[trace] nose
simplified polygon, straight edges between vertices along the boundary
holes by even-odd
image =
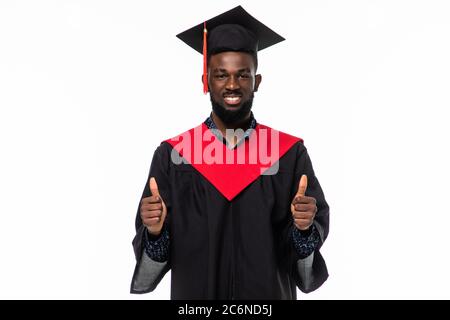
[[[231,90],[229,91],[235,90],[240,88],[239,82],[236,76],[232,75],[231,76],[230,75],[226,84],[226,89]]]

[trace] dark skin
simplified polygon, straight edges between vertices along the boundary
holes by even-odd
[[[314,218],[317,211],[316,200],[314,197],[305,196],[306,191],[307,187],[307,176],[303,174],[299,182],[299,186],[298,190],[291,203],[291,212],[294,220],[294,224],[299,230],[304,231],[308,230],[313,223]]]
[[[241,52],[224,52],[211,56],[209,61],[208,78],[209,91],[213,99],[225,108],[229,110],[237,110],[242,107],[242,104],[251,99],[253,93],[257,91],[262,79],[261,75],[256,73],[256,69],[255,62],[250,54]],[[159,193],[157,184],[155,179],[151,177],[149,184],[152,196],[141,199],[141,204],[140,213],[143,223],[147,228],[149,233],[155,236],[160,235],[167,213],[167,209],[165,204]],[[294,225],[300,230],[308,230],[312,224],[317,211],[316,202],[316,198],[305,196],[307,185],[307,178],[304,174],[300,181],[298,190],[291,203],[291,211],[293,218]],[[249,127],[250,112],[244,116],[242,120],[232,124],[225,124],[213,111],[212,116],[213,121],[224,137],[226,137],[226,129],[240,129],[244,130]],[[229,141],[230,144],[235,144],[238,137],[234,136],[234,141]]]
[[[240,52],[224,52],[210,56],[209,60],[208,75],[208,79],[209,91],[212,98],[228,110],[235,111],[242,107],[243,103],[251,99],[253,93],[257,91],[262,79],[261,75],[256,73],[256,68],[254,59],[251,54]],[[249,126],[250,112],[239,122],[232,124],[226,124],[212,111],[212,118],[217,127],[225,137],[226,129],[240,129],[245,130]],[[226,97],[234,97],[239,98],[240,103],[234,104],[228,104]],[[236,141],[228,141],[233,145]]]

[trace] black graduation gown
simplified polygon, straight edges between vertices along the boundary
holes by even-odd
[[[134,285],[143,255],[143,245],[145,228],[142,224],[138,208],[136,220],[136,235],[133,242],[137,263],[133,277],[131,293],[145,293],[153,290],[167,271],[171,268],[171,299],[296,299],[296,285],[302,292],[309,292],[318,288],[328,277],[326,265],[319,251],[328,234],[329,216],[329,208],[313,168],[305,146],[300,139],[290,147],[279,160],[279,171],[273,175],[261,175],[230,201],[209,181],[189,163],[175,164],[171,161],[172,145],[165,141],[156,149],[142,197],[150,196],[148,180],[151,176],[156,178],[161,196],[168,209],[168,216],[166,220],[170,236],[170,256],[167,263],[147,286],[138,288]],[[299,275],[305,267],[298,264],[299,258],[293,244],[292,233],[294,226],[290,208],[291,202],[298,189],[299,180],[302,174],[308,175],[308,185],[306,195],[316,198],[318,210],[316,214],[314,223],[322,239],[313,254],[310,275],[306,281]]]

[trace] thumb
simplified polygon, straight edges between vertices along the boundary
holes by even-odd
[[[299,183],[299,187],[296,195],[299,196],[305,196],[305,191],[306,193],[308,178],[307,180],[307,175],[302,175],[302,176]]]
[[[160,196],[157,183],[155,178],[153,177],[151,177],[149,181],[149,185],[152,197],[153,196]]]

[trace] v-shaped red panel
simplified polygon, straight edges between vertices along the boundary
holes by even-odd
[[[246,140],[233,149],[228,148],[204,123],[199,126],[171,139],[166,140],[180,155],[200,173],[226,198],[230,201],[235,197],[262,174],[275,174],[274,170],[279,159],[297,142],[303,140],[263,125],[258,124]]]

